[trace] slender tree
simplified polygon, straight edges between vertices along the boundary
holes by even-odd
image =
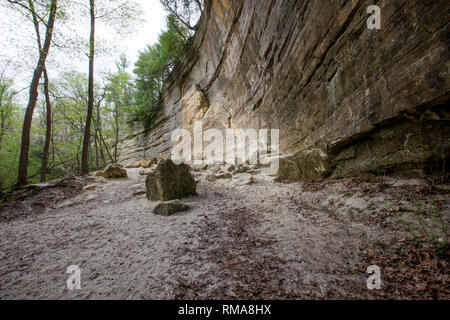
[[[88,105],[86,122],[83,143],[82,155],[81,170],[83,175],[87,175],[89,172],[89,166],[88,162],[89,158],[89,151],[91,132],[91,126],[93,110],[94,102],[94,67],[95,45],[95,22],[96,18],[95,13],[95,0],[89,0],[90,4],[90,30],[89,53],[89,74],[88,97]]]
[[[107,23],[113,24],[117,27],[125,26],[135,19],[137,21],[140,14],[137,3],[129,0],[115,1],[110,0],[97,3],[95,0],[89,0],[90,26],[89,57],[89,83],[88,106],[82,152],[81,171],[82,175],[87,175],[89,172],[89,155],[91,132],[91,128],[94,104],[94,70],[95,48],[95,31],[96,21],[99,19],[103,20]]]
[[[42,182],[46,181],[48,158],[50,146],[51,134],[52,123],[51,119],[52,119],[51,103],[49,91],[49,79],[46,65],[44,63],[43,75],[44,73],[44,92],[46,107],[46,131],[44,147],[42,159],[41,172],[41,177],[40,181]],[[37,44],[39,51],[43,51],[42,47],[40,28],[38,17],[36,11],[33,0],[28,0],[29,9],[31,13],[35,31]]]
[[[47,59],[51,45],[58,4],[58,0],[51,0],[50,9],[48,16],[48,20],[46,23],[46,28],[45,37],[42,48],[39,48],[39,59],[34,71],[29,91],[29,99],[25,113],[22,130],[21,147],[19,161],[17,186],[21,186],[26,184],[28,179],[28,160],[30,145],[30,135],[34,111],[36,106],[39,93],[38,92],[39,84],[45,67],[45,63]],[[43,20],[37,14],[33,6],[27,6],[22,3],[24,1],[14,0],[8,0],[8,2],[22,6],[28,10],[35,19]],[[29,0],[28,4],[33,4],[33,0]]]
[[[46,103],[46,131],[44,147],[42,159],[41,172],[41,177],[40,181],[44,182],[46,181],[48,161],[52,131],[52,112],[50,96],[49,91],[49,80],[47,70],[48,69],[44,68],[44,91]]]

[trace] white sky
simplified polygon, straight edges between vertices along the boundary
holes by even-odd
[[[165,13],[159,0],[136,0],[142,7],[142,17],[145,21],[124,37],[120,38],[107,27],[98,22],[96,28],[96,37],[98,41],[98,47],[106,48],[96,59],[96,73],[98,79],[106,73],[115,69],[114,61],[119,58],[121,53],[125,53],[130,63],[130,72],[138,57],[139,51],[144,49],[148,45],[156,42],[160,33],[165,27]],[[11,61],[7,70],[9,76],[14,78],[16,89],[20,89],[29,85],[36,62],[36,49],[33,25],[25,21],[17,14],[0,6],[0,55],[0,72],[7,61]],[[87,73],[88,67],[88,59],[83,55],[77,58],[72,55],[59,50],[51,49],[47,66],[51,78],[55,78],[62,72],[74,70]],[[82,25],[77,26],[74,31],[80,38],[89,38],[89,25],[88,21]]]

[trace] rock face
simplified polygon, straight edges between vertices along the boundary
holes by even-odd
[[[107,168],[103,171],[102,175],[104,178],[111,179],[126,178],[127,176],[127,171],[119,165],[111,164],[106,167]]]
[[[188,167],[184,164],[176,165],[170,160],[161,160],[155,170],[155,171],[149,174],[146,179],[147,198],[152,201],[167,201],[185,198],[196,194],[196,187],[197,183],[189,171]]]
[[[189,210],[190,208],[188,205],[184,204],[179,200],[171,200],[173,201],[162,202],[157,205],[154,210],[155,215],[167,216],[165,217],[170,216],[180,212]]]
[[[363,171],[394,170],[413,170],[429,163],[441,166],[448,160],[450,152],[450,112],[445,106],[449,99],[450,78],[448,70],[450,25],[448,13],[450,2],[446,0],[380,0],[375,3],[381,8],[382,24],[381,30],[370,30],[366,27],[368,3],[361,0],[270,0],[212,0],[206,2],[205,14],[190,50],[173,72],[170,86],[166,90],[159,118],[149,131],[136,129],[136,133],[122,144],[123,163],[131,163],[142,157],[155,157],[161,153],[171,154],[171,132],[178,128],[192,129],[193,121],[203,121],[203,128],[234,129],[261,128],[280,129],[280,150],[286,157],[279,173],[283,177],[300,178],[315,178],[350,175]]]

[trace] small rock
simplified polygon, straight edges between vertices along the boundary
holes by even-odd
[[[195,164],[191,166],[191,167],[194,172],[205,171],[208,169],[208,165],[207,164],[195,165]]]
[[[216,174],[216,178],[219,179],[231,179],[233,177],[231,173],[218,172],[220,173]]]
[[[206,178],[207,181],[211,182],[215,182],[217,179],[216,175],[214,174],[208,174]]]
[[[145,160],[141,161],[141,164],[142,168],[147,169],[151,167],[156,164],[157,164],[158,160],[158,159],[155,158],[150,160]]]
[[[95,185],[88,185],[83,188],[85,191],[91,191],[95,190],[97,186]]]
[[[135,163],[130,167],[134,168],[140,168],[142,165],[142,161],[142,160]]]
[[[154,214],[168,217],[169,216],[176,214],[176,213],[189,210],[190,208],[188,205],[184,204],[179,200],[171,200],[173,201],[162,202],[157,205],[154,210]]]
[[[236,175],[247,172],[251,169],[247,166],[243,165],[239,166],[231,173],[234,175]]]
[[[89,195],[86,199],[86,203],[91,202],[97,199],[97,195],[93,194]]]
[[[146,194],[146,190],[142,189],[143,190],[135,190],[132,194],[133,196],[137,196],[144,195]]]
[[[234,186],[242,186],[249,185],[253,184],[254,180],[252,175],[247,173],[242,173],[244,174],[239,174],[234,176],[231,182],[231,185]]]
[[[96,177],[100,177],[103,176],[103,171],[97,171],[95,174]]]
[[[425,186],[427,185],[427,181],[423,179],[396,179],[395,181],[393,178],[389,179],[388,177],[387,182],[388,184],[389,182],[389,180],[394,180],[394,182],[392,185],[394,187],[417,186]]]
[[[138,184],[136,185],[131,187],[132,194],[133,196],[137,196],[146,194],[146,191],[144,186],[140,184]]]
[[[209,165],[208,168],[209,171],[214,174],[217,174],[221,168],[222,167],[218,164],[211,164],[213,165]]]
[[[231,173],[237,168],[233,165],[231,165],[227,167],[227,171]]]
[[[126,178],[127,176],[127,171],[120,166],[119,165],[111,164],[110,165],[109,164],[105,170],[104,169],[103,176],[104,178],[111,179]]]
[[[168,154],[160,153],[158,157],[157,161],[165,161],[170,159],[170,154]]]
[[[142,170],[138,173],[142,176],[147,176],[155,171],[152,169],[145,169],[143,170]]]

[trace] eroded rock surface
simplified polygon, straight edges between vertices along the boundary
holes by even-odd
[[[445,106],[449,99],[448,48],[450,29],[448,12],[450,4],[447,0],[422,1],[418,0],[376,1],[382,12],[382,30],[369,30],[367,26],[367,1],[291,0],[262,1],[258,0],[206,0],[205,14],[192,47],[172,74],[172,82],[165,94],[161,113],[149,132],[136,128],[135,134],[122,144],[124,163],[132,163],[143,156],[154,157],[161,153],[170,154],[172,130],[182,127],[192,131],[193,121],[203,121],[204,128],[256,128],[280,129],[281,153],[293,155],[283,165],[279,176],[293,178],[319,178],[329,176],[337,177],[355,174],[361,171],[394,170],[416,170],[422,162],[426,167],[448,158],[450,147],[449,113]]]

